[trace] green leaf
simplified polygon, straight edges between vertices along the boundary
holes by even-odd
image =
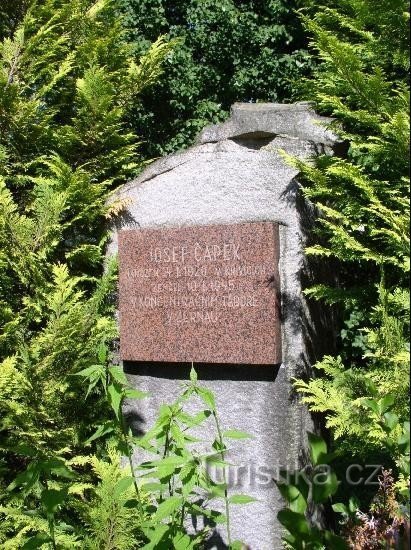
[[[216,410],[216,406],[215,399],[213,392],[203,387],[196,387],[196,392],[202,400],[206,406],[210,407],[211,410],[214,411]]]
[[[134,481],[133,477],[129,476],[120,479],[116,484],[113,489],[113,498],[117,498],[127,490],[134,482]]]
[[[409,454],[410,448],[410,423],[408,422],[404,422],[402,426],[403,433],[399,436],[397,440],[397,444],[401,453],[405,454]]]
[[[183,467],[180,472],[180,477],[182,484],[181,491],[183,495],[188,498],[191,494],[197,484],[197,468],[195,463],[191,464],[193,465],[187,464],[189,465]]]
[[[143,462],[138,466],[141,468],[158,468],[163,466],[166,467],[171,466],[175,468],[182,466],[188,462],[187,458],[182,456],[170,455],[172,456],[167,456],[158,460],[152,460],[147,462]]]
[[[159,505],[153,519],[156,521],[160,521],[168,517],[180,507],[183,501],[183,498],[178,496],[170,496],[163,502]]]
[[[389,394],[384,397],[378,401],[378,410],[381,415],[387,411],[395,402],[395,396],[391,394]]]
[[[27,466],[26,470],[17,475],[15,479],[11,482],[7,488],[7,491],[11,491],[18,487],[23,487],[25,493],[29,492],[34,485],[39,484],[39,479],[41,471],[41,467],[37,461],[33,461]]]
[[[36,448],[23,443],[19,444],[13,445],[2,444],[2,449],[7,449],[5,450],[13,451],[13,453],[32,458],[36,456],[37,456],[38,452]]]
[[[99,426],[98,425],[96,432],[87,440],[86,440],[85,444],[88,444],[95,440],[100,438],[114,431],[115,429],[115,424],[111,421],[109,421]]]
[[[168,485],[166,484],[151,482],[147,482],[149,483],[144,483],[142,487],[143,490],[148,493],[163,492],[168,489]]]
[[[361,399],[361,403],[364,407],[369,409],[378,414],[379,412],[379,407],[377,402],[375,399],[371,399],[365,398],[363,399]]]
[[[44,489],[41,494],[41,501],[45,510],[48,515],[54,515],[60,505],[64,502],[67,497],[67,489],[60,490],[52,489]]]
[[[39,533],[29,539],[28,539],[22,547],[21,546],[22,550],[33,550],[39,548],[40,548],[45,544],[52,542],[51,538],[48,534],[44,533]]]
[[[188,427],[192,427],[200,425],[203,421],[210,417],[212,413],[209,409],[199,412],[194,416],[190,415],[182,411],[178,414],[179,419]]]
[[[342,503],[336,503],[332,505],[332,508],[334,512],[339,513],[346,515],[349,515],[349,511],[346,505]]]
[[[210,516],[210,520],[211,518],[212,522],[218,525],[225,525],[227,522],[227,516],[220,512],[216,511],[211,511]]]
[[[99,365],[91,365],[91,366],[84,369],[73,374],[71,375],[74,376],[81,376],[88,379],[90,378],[94,378],[94,376],[96,372],[100,372],[102,369],[104,372],[104,368],[102,365],[98,364]]]
[[[108,354],[108,350],[107,345],[103,342],[99,345],[98,350],[98,360],[100,364],[105,364],[107,361]]]
[[[409,454],[410,444],[410,439],[409,435],[405,434],[403,434],[398,437],[397,442],[398,447],[401,453],[405,454]]]
[[[140,390],[132,388],[126,388],[124,391],[124,397],[128,398],[129,399],[136,399],[140,400],[145,398],[149,396],[151,394]]]
[[[257,499],[247,495],[243,494],[234,494],[236,495],[231,495],[228,499],[229,503],[234,504],[246,504],[254,502],[258,501],[257,500]]]
[[[184,441],[187,443],[198,443],[202,442],[202,440],[191,435],[187,434],[187,432],[184,432]]]
[[[109,398],[111,406],[118,420],[120,417],[121,405],[123,397],[123,387],[116,383],[111,383],[108,387],[107,391]]]
[[[208,499],[210,500],[213,498],[224,498],[225,496],[225,492],[227,488],[227,484],[223,483],[214,483],[210,479],[208,483],[202,483],[202,485],[208,492]]]
[[[221,453],[222,452],[226,451],[227,449],[226,445],[218,439],[215,439],[212,444],[212,447],[217,451]]]
[[[335,494],[338,488],[339,483],[336,474],[333,472],[327,471],[327,472],[316,474],[313,479],[312,488],[312,498],[315,503],[322,503],[326,501],[329,497]],[[321,481],[317,478],[321,476]]]
[[[193,543],[190,538],[187,534],[183,532],[179,532],[174,536],[173,540],[174,550],[190,550],[195,547],[193,547]]]
[[[322,462],[320,460],[322,455],[327,455],[327,447],[325,442],[322,437],[308,431],[308,436],[310,451],[311,458],[313,466],[318,466],[316,465]]]
[[[224,432],[223,433],[223,437],[234,439],[243,439],[252,438],[254,437],[246,432],[234,429],[232,429]]]
[[[306,537],[310,534],[310,529],[309,524],[304,515],[292,511],[288,509],[283,509],[278,512],[277,517],[280,523],[293,535],[298,539],[300,537]]]
[[[324,538],[327,543],[328,543],[327,547],[332,549],[335,550],[348,550],[349,546],[346,541],[342,538],[329,531],[324,531]]]
[[[113,366],[108,369],[112,379],[116,383],[122,386],[127,386],[128,382],[126,376],[121,368],[117,366]]]
[[[281,492],[283,487],[292,486],[296,487],[307,502],[308,498],[310,489],[310,483],[304,471],[289,472],[289,471],[281,469],[280,472],[280,479],[276,483]],[[287,493],[283,495],[286,500],[288,500]]]
[[[227,521],[227,517],[222,513],[215,510],[209,510],[206,508],[193,504],[189,504],[187,509],[189,513],[196,516],[200,516],[209,518],[213,523],[220,524],[225,524]]]
[[[148,475],[162,480],[174,474],[176,470],[180,469],[182,467],[190,461],[190,459],[183,457],[174,456],[170,456],[163,459],[143,463],[138,466],[139,469],[154,469]]]
[[[222,459],[221,454],[221,452],[217,452],[212,454],[204,456],[203,455],[203,459],[208,463],[206,464],[210,464],[214,466],[219,466],[223,467],[232,466],[232,464]]]
[[[154,530],[151,526],[148,529],[143,526],[142,527],[144,533],[150,542],[146,545],[140,548],[143,550],[163,550],[163,548],[157,546],[166,536],[170,532],[170,527],[166,525],[160,523],[155,526]]]
[[[384,415],[384,419],[386,427],[391,431],[392,430],[397,426],[399,421],[399,417],[394,413],[390,412],[386,412]]]
[[[76,377],[80,375],[90,381],[86,394],[86,399],[93,388],[100,382],[105,390],[106,388],[106,371],[104,365],[93,365],[88,368],[75,374]]]
[[[295,512],[300,513],[305,513],[307,509],[307,502],[303,495],[298,488],[290,484],[284,483],[277,483],[277,486],[281,494],[288,504],[290,509]]]
[[[59,477],[67,479],[74,479],[75,475],[73,471],[68,468],[65,464],[63,460],[57,458],[53,458],[45,461],[39,462],[39,466],[42,471],[49,474],[53,474]]]
[[[360,502],[358,498],[355,496],[353,496],[349,498],[348,507],[350,513],[353,514],[358,510],[360,506]]]
[[[132,498],[133,499],[129,499],[124,502],[124,508],[131,509],[138,509],[139,507],[139,500]]]
[[[295,537],[289,533],[287,533],[282,537],[282,541],[286,542],[290,547],[290,549],[296,549],[300,550],[301,546],[301,544],[300,543],[297,547],[296,542],[296,537]],[[320,549],[323,550],[323,548]]]
[[[197,374],[194,368],[193,363],[190,372],[190,378],[191,382],[196,383],[198,380]]]

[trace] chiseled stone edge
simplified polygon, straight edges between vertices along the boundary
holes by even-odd
[[[320,116],[314,110],[310,101],[291,104],[263,103],[236,103],[232,106],[230,118],[223,123],[209,126],[203,129],[197,139],[197,144],[209,143],[238,137],[249,134],[274,135],[282,134],[331,146],[338,140],[337,136],[327,128],[333,120],[332,118]]]
[[[306,142],[314,153],[321,145],[324,152],[331,153],[333,145],[342,142],[334,133],[327,128],[334,119],[321,116],[314,111],[310,102],[301,102],[292,104],[266,103],[236,103],[232,106],[230,119],[222,123],[205,127],[199,135],[195,145],[159,159],[153,162],[136,178],[120,187],[112,194],[112,198],[118,198],[127,193],[129,189],[174,169],[190,160],[199,154],[219,152],[216,144],[229,140],[235,141],[243,138],[251,140],[272,137],[272,143],[264,149],[273,151],[275,147],[275,140],[281,141],[290,140],[290,146],[293,141]]]

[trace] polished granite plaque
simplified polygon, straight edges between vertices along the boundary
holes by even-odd
[[[278,224],[270,222],[234,224],[161,229],[121,230],[119,234],[119,270],[120,355],[122,360],[129,361],[261,364],[277,364],[281,362],[281,327],[279,315],[279,276],[278,272],[279,244]]]

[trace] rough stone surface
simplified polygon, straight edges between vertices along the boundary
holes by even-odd
[[[278,238],[278,225],[268,222],[233,224],[153,230],[122,230],[119,235],[119,283],[120,351],[122,360],[210,363],[260,364],[274,365],[281,362],[281,337],[279,315]]]
[[[242,137],[271,137],[271,139],[277,135],[284,135],[320,144],[331,146],[335,143],[335,135],[324,128],[324,122],[331,122],[331,119],[326,119],[316,114],[313,110],[310,103],[302,102],[295,104],[272,104],[268,103],[250,104],[238,103],[233,105],[230,119],[224,123],[207,127],[200,134],[198,140],[200,144],[220,141]]]
[[[146,229],[274,221],[279,224],[279,272],[281,283],[282,366],[258,368],[245,365],[198,365],[199,378],[215,393],[223,428],[240,428],[254,435],[253,441],[234,442],[229,458],[232,470],[231,490],[236,493],[243,492],[256,497],[259,501],[243,507],[234,506],[232,521],[233,538],[243,540],[254,550],[274,550],[282,548],[280,526],[275,517],[282,504],[280,496],[271,479],[281,467],[295,468],[304,454],[307,429],[312,429],[312,423],[305,409],[298,404],[291,391],[290,378],[308,370],[315,359],[325,351],[330,329],[329,320],[323,318],[306,303],[301,288],[313,277],[303,253],[306,236],[313,219],[313,211],[300,195],[296,169],[286,164],[279,149],[304,158],[322,151],[330,152],[335,138],[320,123],[329,121],[316,115],[308,104],[286,105],[238,104],[233,107],[232,117],[224,124],[207,128],[201,134],[196,146],[153,163],[136,179],[117,192],[113,200],[124,200],[127,206],[113,229],[109,254],[117,253],[117,234],[119,229]],[[124,367],[132,384],[151,393],[151,397],[143,401],[127,403],[125,413],[136,432],[143,432],[152,426],[160,404],[171,401],[179,394],[181,382],[189,377],[190,364],[157,364],[142,362],[125,362]],[[220,528],[209,548],[226,548],[224,529]],[[209,433],[203,434],[212,438],[212,427]]]

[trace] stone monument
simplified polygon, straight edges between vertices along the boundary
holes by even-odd
[[[171,403],[179,395],[181,381],[188,379],[191,363],[195,363],[198,376],[216,395],[218,408],[224,428],[239,428],[253,435],[252,441],[234,442],[228,461],[236,465],[230,476],[230,485],[235,491],[249,494],[259,500],[246,506],[234,507],[231,521],[233,538],[243,540],[253,550],[280,550],[282,530],[275,516],[284,505],[273,481],[281,468],[297,469],[306,447],[306,431],[312,429],[311,417],[294,396],[290,382],[293,377],[307,371],[332,340],[329,323],[304,298],[303,287],[313,275],[304,255],[304,248],[315,213],[301,195],[297,170],[284,161],[281,150],[303,159],[321,153],[333,154],[337,138],[324,127],[329,120],[317,115],[308,103],[288,104],[239,104],[232,106],[231,116],[225,123],[205,128],[193,147],[154,162],[135,180],[122,187],[114,196],[128,204],[116,221],[108,254],[119,254],[119,296],[120,356],[131,384],[151,394],[147,400],[127,403],[124,413],[137,433],[152,427],[161,403]],[[225,548],[223,528],[214,538],[209,548]]]

